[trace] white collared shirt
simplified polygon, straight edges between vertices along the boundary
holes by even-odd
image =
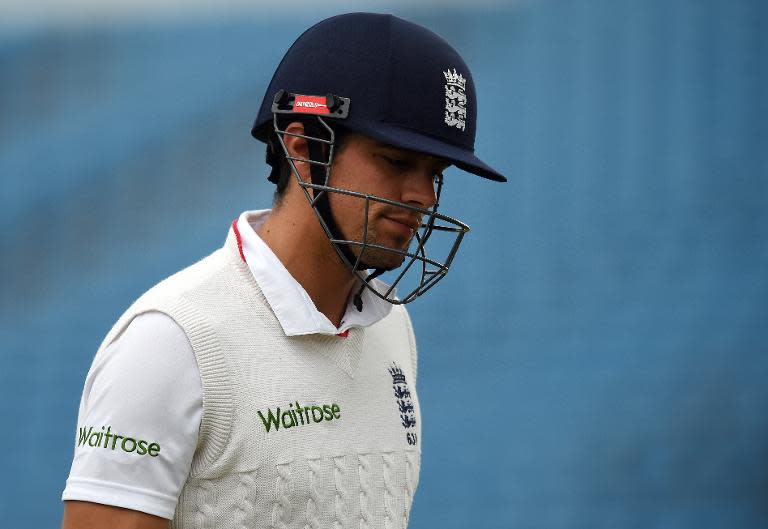
[[[242,250],[249,268],[287,336],[314,334],[322,334],[333,335],[343,333],[352,327],[366,327],[386,317],[393,306],[365,288],[361,294],[364,310],[358,311],[350,297],[340,328],[335,327],[323,313],[319,312],[304,288],[291,275],[279,259],[257,234],[257,230],[261,227],[268,217],[270,210],[244,211],[238,219],[237,224],[242,243]],[[373,279],[370,284],[380,292],[386,291],[388,286],[377,279]]]
[[[170,519],[174,513],[179,495],[186,480],[197,443],[202,411],[202,386],[196,358],[187,336],[174,320],[161,312],[147,312],[136,317],[119,337],[97,355],[86,378],[78,423],[97,425],[120,423],[124,432],[152,432],[156,437],[165,439],[163,465],[135,465],[130,473],[111,451],[88,451],[86,457],[74,458],[62,499],[94,502],[146,512]],[[269,216],[269,210],[243,212],[233,227],[239,235],[243,256],[287,336],[312,334],[343,335],[348,328],[368,326],[386,317],[392,309],[391,305],[365,289],[362,294],[363,310],[359,312],[350,301],[340,327],[336,328],[325,315],[319,312],[303,287],[297,282],[256,232]],[[135,394],[151,396],[152,405],[137,410],[134,398]],[[375,279],[371,281],[379,291],[388,287]]]

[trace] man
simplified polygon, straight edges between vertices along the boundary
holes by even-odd
[[[405,304],[422,294],[445,275],[467,226],[437,212],[443,171],[450,163],[491,180],[506,179],[474,156],[475,94],[470,72],[456,51],[429,30],[392,16],[357,13],[328,18],[306,31],[288,51],[272,79],[251,133],[265,143],[277,192],[273,211],[244,212],[232,225],[224,247],[150,289],[119,319],[100,347],[86,381],[79,413],[75,456],[65,492],[64,529],[92,527],[174,527],[405,527],[419,476],[421,418],[416,391],[416,347]],[[444,263],[427,256],[427,243],[436,232],[455,237]],[[416,287],[397,296],[394,287],[404,276],[399,269],[417,271]],[[377,277],[395,269],[398,275],[390,286]]]

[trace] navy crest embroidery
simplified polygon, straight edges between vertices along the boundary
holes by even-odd
[[[416,445],[417,441],[417,434],[411,430],[415,429],[416,423],[414,408],[405,375],[400,367],[394,361],[388,370],[392,377],[393,389],[401,419],[401,423],[406,431],[406,439],[409,445]]]

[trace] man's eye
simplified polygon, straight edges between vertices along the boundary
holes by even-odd
[[[406,167],[408,165],[406,161],[400,159],[394,158],[387,156],[382,156],[387,163],[394,167],[398,169],[402,169]]]

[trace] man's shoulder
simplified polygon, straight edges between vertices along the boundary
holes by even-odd
[[[415,341],[413,329],[410,317],[407,310],[403,305],[394,304],[389,314],[369,327],[367,332],[379,335],[385,338],[387,342],[392,342],[392,340],[404,340],[411,344]]]
[[[225,254],[226,250],[222,248],[217,250],[167,277],[159,281],[145,292],[136,302],[142,302],[169,297],[182,297],[211,281],[226,271],[228,264]]]
[[[371,328],[379,326],[388,327],[391,329],[392,327],[405,328],[412,332],[412,326],[410,316],[405,306],[401,304],[393,304],[389,314],[371,326]]]
[[[229,272],[225,248],[221,248],[154,284],[129,305],[117,322],[105,342],[111,342],[110,334],[114,337],[121,332],[130,321],[137,316],[146,312],[156,311],[170,315],[178,321],[176,314],[181,306],[190,306],[191,300],[201,298],[198,292],[207,290],[217,292],[217,286],[210,284]]]
[[[195,329],[208,326],[207,317],[216,312],[216,305],[222,297],[233,298],[226,295],[226,285],[232,283],[231,279],[236,272],[231,266],[230,249],[223,247],[158,282],[143,293],[122,313],[102,343],[101,348],[105,347],[124,331],[135,317],[150,312],[159,312],[170,316],[188,334]]]

